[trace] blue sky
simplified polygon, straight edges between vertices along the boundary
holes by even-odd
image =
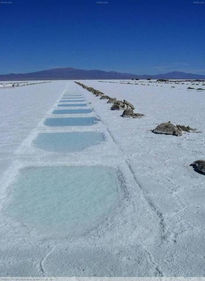
[[[111,70],[141,74],[150,74],[170,72],[174,70],[205,74],[205,1],[179,0],[98,0],[94,1],[90,0],[0,0],[0,73],[27,72],[57,67],[73,67],[87,69],[94,69]]]

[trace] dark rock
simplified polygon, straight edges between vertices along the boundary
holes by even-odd
[[[120,109],[125,109],[126,107],[126,105],[124,104],[125,103],[119,100],[118,100],[115,102],[113,103],[116,104],[120,106]]]
[[[177,128],[180,129],[185,132],[193,132],[197,130],[195,129],[194,129],[189,126],[180,125],[176,125]]]
[[[94,90],[92,87],[86,87],[87,90],[91,92]]]
[[[106,95],[104,95],[99,98],[101,99],[110,99],[110,97]]]
[[[166,79],[157,79],[157,82],[168,82],[170,80]]]
[[[135,108],[131,103],[125,100],[123,100],[123,103],[129,108],[133,109],[134,111]]]
[[[144,114],[138,113],[134,113],[133,118],[140,118],[144,116]]]
[[[125,105],[122,101],[116,100],[113,104],[111,108],[111,110],[118,110],[126,108],[125,107]]]
[[[132,109],[130,108],[126,109],[125,109],[122,114],[121,116],[124,117],[132,117],[134,113]]]
[[[199,160],[195,161],[191,164],[189,165],[193,167],[196,172],[200,173],[205,175],[205,161],[203,160]]]
[[[121,116],[124,117],[139,118],[143,116],[144,116],[144,114],[138,113],[134,113],[133,109],[129,108],[128,108],[124,110]]]
[[[98,96],[103,96],[105,94],[103,92],[96,90],[95,91],[95,95]]]
[[[108,98],[110,99],[106,102],[109,103],[113,103],[117,101],[117,99],[115,98]]]
[[[164,134],[168,135],[181,136],[182,134],[182,130],[173,124],[170,121],[166,123],[162,123],[155,128],[155,129],[151,131],[156,134]]]
[[[121,109],[119,104],[114,103],[111,107],[110,109],[113,110],[120,110]]]

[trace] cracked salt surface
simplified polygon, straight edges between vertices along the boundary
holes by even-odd
[[[0,276],[7,276],[201,276],[205,276],[204,258],[205,246],[204,240],[205,234],[204,220],[205,208],[202,201],[205,196],[204,177],[194,172],[188,164],[205,155],[204,144],[204,94],[186,91],[187,85],[175,85],[174,89],[167,85],[156,87],[154,83],[150,86],[142,85],[122,85],[119,80],[114,83],[101,83],[89,80],[82,82],[113,97],[129,100],[145,117],[140,120],[126,119],[120,117],[121,112],[109,111],[110,105],[78,86],[72,81],[56,82],[23,89],[12,89],[12,95],[4,96],[0,112],[1,119],[8,119],[7,125],[1,122],[0,149],[3,160],[1,166],[4,170],[9,166],[3,175],[0,170],[0,197],[2,209],[0,213]],[[78,235],[69,235],[65,224],[62,228],[67,235],[60,231],[61,227],[55,229],[55,223],[51,223],[52,230],[49,238],[46,222],[44,231],[31,224],[35,219],[25,223],[21,221],[17,210],[13,216],[5,213],[21,206],[12,203],[18,189],[24,181],[22,172],[34,169],[45,172],[54,169],[77,168],[82,165],[87,168],[97,166],[116,172],[120,189],[116,195],[120,197],[111,206],[111,211],[102,215],[98,225],[94,223],[90,229],[85,220],[85,233],[77,223],[73,229]],[[106,135],[106,141],[79,152],[67,153],[52,153],[33,148],[32,141],[41,133],[83,132],[88,130],[94,132],[98,131]],[[74,99],[85,98],[88,104],[90,102],[99,121],[96,126],[71,126],[57,127],[41,126],[43,118],[51,118],[56,106],[50,107],[61,98],[68,97]],[[157,124],[169,120],[191,126],[200,130],[201,134],[184,134],[180,139],[161,135],[157,136],[150,132]],[[28,207],[34,197],[44,193],[47,210],[52,193],[47,197],[45,193],[49,187],[44,185],[36,194],[35,189],[27,190],[19,197]],[[76,189],[71,194],[76,194],[79,200],[83,199]],[[62,203],[62,215],[67,207]],[[27,180],[32,182],[34,175],[30,175]],[[23,195],[32,197],[30,201],[25,199]],[[65,173],[62,183],[70,174]],[[57,196],[56,200],[60,199],[60,190]],[[66,193],[64,185],[61,190]],[[57,219],[50,216],[51,221]],[[30,216],[36,216],[34,211]],[[83,188],[82,193],[87,192]],[[43,179],[39,184],[43,184]]]

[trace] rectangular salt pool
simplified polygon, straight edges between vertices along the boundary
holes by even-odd
[[[78,103],[80,104],[68,104],[64,103],[66,104],[58,104],[59,107],[83,107],[88,105],[84,103],[82,104]]]
[[[70,103],[75,102],[73,103],[78,102],[85,102],[85,100],[84,99],[76,100],[77,99],[73,100],[67,99],[63,99],[59,101],[62,102],[66,102]]]
[[[99,225],[103,220],[117,205],[119,201],[121,190],[121,186],[118,177],[118,172],[112,168],[97,166],[85,166],[67,167],[62,166],[58,167],[32,167],[22,169],[12,185],[10,187],[10,196],[9,200],[3,209],[3,213],[15,221],[25,225],[28,229],[33,230],[48,237],[61,237],[78,236]]]
[[[75,118],[72,117],[68,118],[47,118],[44,122],[45,125],[53,127],[58,126],[56,127],[63,126],[88,126],[96,124],[99,120],[95,117],[83,117]]]
[[[62,98],[74,99],[83,98],[83,96],[81,95],[63,95]]]
[[[64,109],[60,110],[55,110],[51,113],[56,114],[80,114],[91,113],[92,111],[92,109]]]
[[[61,153],[69,152],[73,152],[80,151],[91,146],[96,145],[103,141],[104,141],[104,136],[102,133],[96,132],[75,132],[67,133],[61,132],[63,133],[40,133],[37,137],[33,142],[34,146],[35,146],[46,151],[53,152],[63,152]]]

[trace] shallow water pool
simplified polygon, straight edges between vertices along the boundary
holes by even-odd
[[[74,99],[76,100],[72,99],[63,99],[59,101],[62,102],[69,102],[67,103],[72,102],[85,102],[85,100],[83,99]]]
[[[60,110],[55,110],[51,113],[56,114],[80,114],[91,113],[92,111],[92,109],[64,109]]]
[[[96,166],[90,167],[80,166],[82,167],[65,167],[37,167],[25,168],[21,170],[15,181],[10,187],[11,192],[10,199],[3,211],[7,215],[30,228],[34,229],[48,237],[57,236],[64,236],[68,237],[73,235],[77,236],[85,232],[101,223],[104,217],[117,205],[121,188],[116,170],[112,168]]]
[[[84,103],[82,104],[78,103],[80,104],[68,104],[64,103],[66,104],[58,104],[59,107],[83,107],[88,105]]]
[[[83,117],[75,118],[71,117],[69,118],[47,118],[44,122],[45,125],[53,127],[58,126],[88,126],[96,124],[98,121],[99,120],[95,117]]]
[[[102,133],[94,132],[72,132],[67,133],[61,132],[63,133],[40,133],[37,137],[33,142],[34,146],[35,146],[46,151],[53,152],[63,152],[61,153],[69,152],[73,152],[80,151],[91,146],[96,145],[103,141],[104,141],[104,136]]]
[[[84,98],[83,97],[82,95],[63,95],[62,99],[63,98],[74,99],[78,98],[76,99],[80,98]]]

